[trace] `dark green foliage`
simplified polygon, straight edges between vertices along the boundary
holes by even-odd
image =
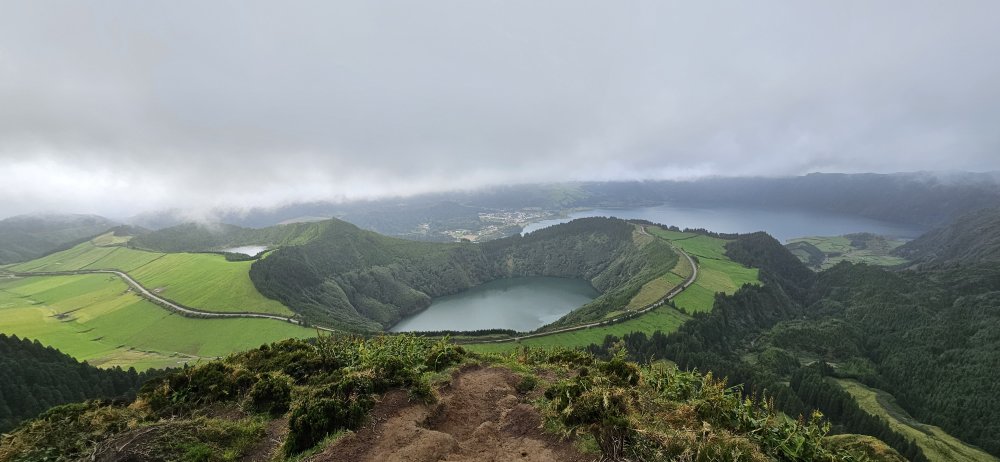
[[[518,392],[523,394],[529,392],[533,390],[537,387],[538,380],[535,376],[531,375],[523,375],[515,386],[515,388]]]
[[[132,397],[144,381],[161,373],[156,371],[137,373],[133,368],[126,371],[119,368],[103,370],[78,361],[50,347],[44,347],[38,342],[0,334],[0,432],[8,431],[24,419],[30,418],[53,406],[82,400],[98,398]]]
[[[262,376],[251,388],[248,397],[248,406],[252,411],[266,413],[273,415],[279,415],[283,414],[288,410],[290,405],[292,388],[288,380],[280,376],[273,374],[267,374]]]
[[[992,208],[980,210],[961,216],[955,222],[927,233],[895,249],[894,254],[910,260],[926,268],[972,264],[989,262],[994,263],[1000,262],[1000,209],[993,204]]]
[[[923,457],[911,442],[889,430],[886,424],[858,410],[850,398],[828,382],[813,378],[791,381],[791,390],[782,383],[801,373],[788,356],[822,359],[838,365],[820,374],[853,378],[893,394],[903,408],[922,422],[940,426],[953,435],[995,454],[1000,452],[1000,403],[995,392],[995,371],[1000,365],[1000,294],[1000,268],[990,264],[896,272],[871,266],[842,263],[815,276],[811,281],[787,259],[768,255],[757,244],[778,249],[763,239],[756,244],[745,240],[742,254],[771,269],[769,284],[762,288],[745,288],[731,297],[720,297],[712,314],[697,317],[671,336],[634,334],[623,339],[634,359],[667,358],[684,367],[697,367],[728,376],[731,383],[745,383],[750,393],[769,393],[781,409],[795,416],[811,408],[823,409],[838,430],[868,434],[882,439],[913,460]],[[604,351],[618,340],[610,339],[593,351]],[[745,357],[757,358],[754,364],[744,362]],[[766,302],[768,292],[774,302]]]
[[[162,415],[180,414],[198,406],[211,403],[236,400],[244,395],[260,379],[248,371],[234,368],[222,362],[212,362],[205,365],[186,369],[157,379],[151,380],[144,385],[141,392],[153,411]]]
[[[293,410],[289,423],[289,434],[284,447],[287,454],[295,454],[310,448],[330,434],[340,430],[359,428],[373,403],[369,400],[359,397],[339,397],[335,398],[318,398],[307,400]]]

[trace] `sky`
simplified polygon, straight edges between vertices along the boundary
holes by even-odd
[[[592,180],[689,179],[707,176],[796,175],[811,172],[886,172],[928,170],[1000,171],[1000,1],[756,1],[752,2],[516,1],[102,1],[0,0],[0,216],[34,212],[84,212],[120,216],[156,209],[267,206],[307,200],[342,200],[507,184]]]

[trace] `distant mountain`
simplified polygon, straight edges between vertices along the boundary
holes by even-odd
[[[117,223],[109,219],[93,215],[23,215],[0,220],[0,265],[30,260],[68,247],[115,227]]]
[[[247,227],[265,227],[304,217],[334,217],[383,234],[422,240],[454,240],[440,231],[444,229],[477,229],[489,225],[479,220],[479,214],[505,210],[540,209],[554,211],[584,208],[642,207],[669,204],[678,206],[711,207],[797,208],[853,215],[927,228],[942,225],[967,212],[1000,203],[1000,173],[938,173],[918,172],[889,174],[812,174],[794,177],[711,178],[689,181],[650,181],[590,182],[497,186],[468,191],[456,191],[380,199],[339,202],[320,201],[238,211],[216,210],[211,220]],[[191,221],[180,210],[134,216],[129,222],[156,229]]]
[[[894,253],[924,266],[938,266],[954,264],[1000,263],[1000,208],[988,208],[964,215],[949,225],[933,230],[910,242],[896,249]]]

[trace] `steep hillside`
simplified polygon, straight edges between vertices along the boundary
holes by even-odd
[[[102,217],[90,215],[25,215],[0,220],[0,265],[30,260],[75,244],[84,239],[89,238],[106,231],[115,226],[115,222]]]
[[[862,410],[833,378],[852,378],[893,395],[903,409],[921,422],[942,427],[947,432],[994,455],[1000,454],[1000,403],[994,391],[996,360],[1000,355],[1000,299],[1000,265],[984,264],[916,271],[891,271],[873,266],[843,263],[813,275],[778,242],[749,234],[730,245],[730,256],[761,268],[764,287],[748,286],[734,295],[717,297],[714,310],[707,316],[695,318],[670,335],[632,335],[624,339],[635,359],[662,358],[677,362],[680,366],[712,371],[757,390],[770,390],[780,407],[790,412],[817,406],[848,431],[865,433],[880,437],[913,459],[921,443],[891,430],[889,424]],[[988,241],[994,237],[983,235],[980,240]]]
[[[280,301],[310,320],[362,330],[383,330],[403,317],[427,307],[433,297],[452,294],[487,281],[515,276],[553,276],[585,279],[603,293],[597,300],[571,313],[557,324],[599,319],[610,310],[625,306],[644,284],[673,269],[678,257],[666,242],[640,233],[634,225],[618,219],[590,218],[545,229],[523,237],[519,235],[480,244],[416,242],[383,236],[337,220],[323,222],[322,234],[302,245],[283,247],[254,262],[249,275],[261,293]]]
[[[50,407],[76,401],[101,398],[134,397],[140,385],[150,377],[149,373],[138,374],[133,368],[125,372],[119,368],[103,370],[78,361],[69,356],[49,347],[45,347],[36,341],[0,334],[0,434],[9,431],[22,421],[36,416]]]
[[[245,228],[227,224],[215,223],[208,224],[194,223],[187,223],[159,230],[134,237],[129,243],[129,247],[158,252],[188,252],[219,251],[226,248],[247,245],[278,246],[302,244],[318,236],[327,224],[323,223],[297,223],[273,226],[259,229]]]
[[[618,356],[604,362],[582,352],[529,350],[513,356],[477,356],[445,342],[431,342],[402,335],[365,340],[321,338],[311,343],[291,339],[149,381],[131,404],[92,401],[55,408],[2,438],[0,462],[27,460],[170,461],[274,460],[351,461],[522,460],[535,462],[593,460],[870,461],[900,462],[905,460],[878,440],[850,435],[826,436],[829,429],[818,414],[796,421],[779,414],[764,403],[748,400],[713,377],[663,366],[641,367]]]
[[[963,215],[952,223],[929,232],[895,250],[894,254],[925,266],[938,266],[956,264],[964,265],[987,262],[994,263],[1000,262],[1000,208],[990,208]]]

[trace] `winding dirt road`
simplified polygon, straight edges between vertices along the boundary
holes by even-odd
[[[302,325],[300,321],[293,318],[270,314],[247,312],[217,312],[203,311],[184,306],[159,296],[146,288],[127,274],[117,270],[75,270],[77,271],[43,272],[13,273],[16,277],[77,275],[84,274],[112,274],[119,277],[142,297],[162,307],[185,316],[204,318],[248,318],[269,319],[282,321],[297,325]],[[323,331],[332,332],[338,332],[337,330],[319,326],[309,326]]]

